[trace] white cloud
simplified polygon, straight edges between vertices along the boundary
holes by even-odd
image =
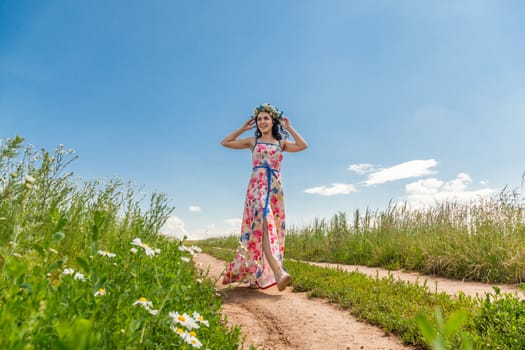
[[[356,173],[361,175],[374,170],[375,168],[372,164],[364,163],[360,164],[353,164],[348,167],[348,171],[349,170]]]
[[[444,185],[443,188],[446,192],[451,192],[456,193],[463,192],[465,191],[467,187],[472,181],[469,175],[465,173],[459,173],[456,179],[452,180]]]
[[[438,203],[449,200],[453,201],[466,202],[483,198],[487,198],[494,194],[497,190],[487,187],[476,190],[467,190],[472,181],[469,175],[464,173],[459,173],[456,178],[448,182],[446,182],[433,178],[421,180],[405,185],[407,195],[406,200],[412,208],[415,208]]]
[[[199,212],[201,211],[201,207],[200,206],[196,206],[190,205],[188,208],[189,211],[192,212]]]
[[[326,186],[322,186],[310,188],[304,190],[305,193],[314,194],[318,194],[324,196],[331,196],[343,194],[349,194],[358,191],[353,184],[349,184],[334,183],[330,187]]]
[[[436,172],[429,169],[437,165],[436,160],[432,159],[427,160],[414,160],[403,163],[371,173],[365,183],[368,186],[403,179],[414,177],[418,177],[435,173]]]
[[[160,234],[171,237],[175,237],[182,240],[185,236],[189,236],[188,232],[186,231],[184,222],[179,218],[175,216],[170,216],[166,222],[160,229]]]
[[[405,187],[407,193],[412,194],[410,193],[425,195],[429,195],[438,194],[439,188],[443,186],[444,182],[440,180],[433,178],[428,178],[430,179],[420,180],[416,182],[408,184]]]

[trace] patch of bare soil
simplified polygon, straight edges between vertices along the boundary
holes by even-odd
[[[391,335],[387,335],[380,329],[359,321],[350,315],[348,311],[342,310],[320,299],[309,299],[305,293],[292,293],[290,288],[282,292],[278,292],[276,286],[265,290],[251,289],[242,285],[232,285],[231,289],[221,283],[220,275],[224,269],[226,263],[206,254],[197,254],[193,260],[203,269],[209,269],[210,277],[218,279],[216,287],[222,290],[226,288],[223,308],[223,312],[231,325],[239,325],[242,329],[242,333],[246,336],[245,349],[249,349],[249,345],[254,345],[257,349],[280,350],[299,349],[304,350],[313,349],[326,350],[339,349],[388,350],[411,349],[401,343],[399,339]]]

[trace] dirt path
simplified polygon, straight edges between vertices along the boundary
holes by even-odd
[[[389,350],[412,349],[403,345],[400,340],[393,336],[386,336],[382,330],[359,321],[352,317],[349,312],[340,309],[319,299],[308,299],[305,293],[292,293],[290,288],[281,293],[274,287],[264,290],[251,289],[242,285],[225,291],[225,297],[223,311],[231,324],[241,325],[243,334],[246,336],[245,349],[249,349],[249,345],[254,345],[257,349],[280,350],[300,349],[305,350],[335,350],[339,349],[348,350]],[[194,258],[195,262],[204,269],[210,268],[210,277],[218,278],[226,263],[205,254],[197,254]],[[219,280],[217,284],[218,289],[226,288]]]
[[[387,349],[394,350],[411,348],[404,345],[395,336],[386,336],[382,330],[355,319],[348,311],[342,310],[320,299],[308,299],[305,293],[292,293],[290,288],[283,292],[278,292],[275,287],[264,290],[257,290],[235,285],[236,287],[225,291],[223,311],[231,324],[240,325],[246,338],[246,350],[252,344],[258,349],[276,350],[295,349],[312,349],[378,350]],[[492,285],[478,282],[465,282],[399,271],[391,271],[394,278],[412,282],[422,283],[426,280],[431,290],[435,290],[453,295],[461,291],[467,295],[476,296],[494,292]],[[218,278],[225,267],[225,262],[204,254],[197,254],[193,260],[204,269],[210,268],[210,277]],[[373,277],[377,276],[380,278],[388,276],[389,270],[359,266],[322,263],[310,263],[315,265],[359,272]],[[515,285],[497,285],[503,292],[516,293],[525,300],[525,294]],[[227,289],[218,279],[217,289]]]

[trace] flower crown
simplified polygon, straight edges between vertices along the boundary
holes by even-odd
[[[271,105],[267,103],[262,104],[256,107],[255,108],[252,115],[252,118],[255,119],[260,112],[266,112],[270,114],[272,118],[276,120],[280,120],[283,114],[283,112],[278,109],[274,106]]]

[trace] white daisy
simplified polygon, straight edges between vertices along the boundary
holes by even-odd
[[[196,329],[200,328],[200,327],[196,320],[192,318],[192,317],[185,313],[184,314],[180,314],[177,312],[170,312],[169,315],[172,319],[174,323],[178,323],[189,330]]]
[[[105,288],[99,288],[97,292],[94,293],[94,296],[104,296],[106,295],[106,291]]]
[[[205,320],[202,315],[201,316],[198,312],[194,311],[192,315],[194,319],[200,323],[205,325],[205,326],[209,327],[209,321]]]
[[[82,273],[76,272],[74,276],[74,279],[77,280],[85,281],[85,277]]]
[[[97,253],[100,255],[112,258],[117,256],[115,255],[117,254],[112,253],[108,251],[105,251],[99,250]]]
[[[65,268],[62,273],[64,275],[71,275],[75,273],[75,270],[70,268]]]

